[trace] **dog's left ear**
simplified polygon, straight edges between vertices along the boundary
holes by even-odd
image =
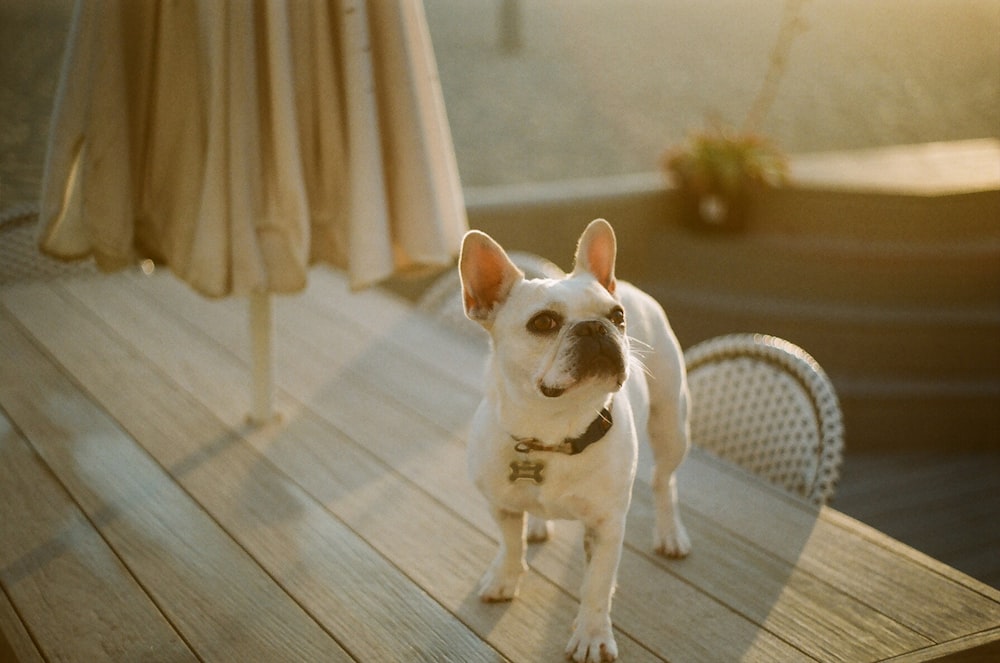
[[[590,223],[580,238],[577,248],[575,260],[574,273],[585,271],[593,275],[603,287],[614,295],[616,287],[615,271],[616,249],[616,238],[612,227],[605,219],[596,219]]]

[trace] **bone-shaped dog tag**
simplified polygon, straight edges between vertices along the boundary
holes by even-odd
[[[535,462],[528,460],[515,461],[510,462],[510,468],[509,481],[513,483],[519,480],[528,480],[538,484],[543,483],[543,472],[545,465],[543,462]]]

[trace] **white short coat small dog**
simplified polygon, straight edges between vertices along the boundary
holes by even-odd
[[[513,600],[525,568],[524,540],[544,540],[549,534],[549,519],[571,519],[583,522],[587,564],[582,586],[580,607],[565,654],[575,661],[608,661],[618,657],[609,614],[636,468],[638,438],[648,439],[654,455],[653,485],[656,504],[654,548],[665,556],[680,557],[689,553],[691,544],[679,517],[675,472],[688,448],[688,396],[683,356],[661,306],[647,294],[615,277],[616,239],[612,227],[600,218],[589,225],[578,242],[574,271],[563,279],[526,279],[499,244],[483,232],[471,231],[464,238],[459,267],[466,315],[490,332],[492,352],[486,371],[484,397],[473,419],[467,459],[472,480],[488,501],[501,533],[499,552],[481,581],[480,596],[485,601]]]

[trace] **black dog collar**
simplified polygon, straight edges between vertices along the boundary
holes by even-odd
[[[602,439],[611,428],[613,423],[610,403],[599,414],[591,423],[583,434],[575,438],[568,438],[555,446],[547,445],[535,438],[514,438],[517,443],[514,450],[523,453],[531,451],[547,451],[564,453],[570,455],[575,455],[580,453],[588,447]]]

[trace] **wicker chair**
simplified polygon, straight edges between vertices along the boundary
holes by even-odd
[[[694,345],[685,352],[692,408],[691,429],[692,442],[817,505],[826,503],[833,495],[843,455],[843,427],[840,407],[830,380],[815,360],[795,344],[775,337],[750,334],[734,334],[713,338]]]

